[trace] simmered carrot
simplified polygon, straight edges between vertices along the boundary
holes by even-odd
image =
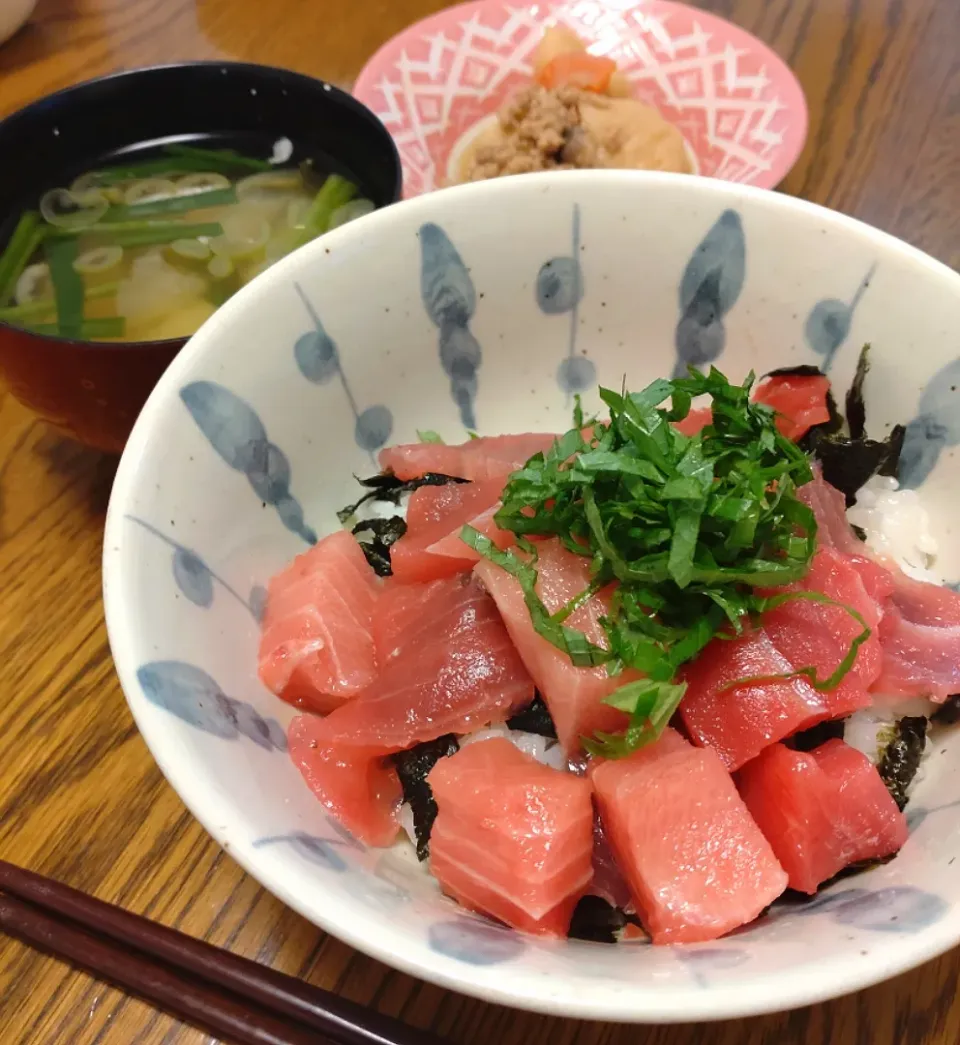
[[[550,89],[567,86],[604,94],[617,67],[611,59],[583,53],[564,53],[554,58],[542,69],[536,77],[541,86]]]

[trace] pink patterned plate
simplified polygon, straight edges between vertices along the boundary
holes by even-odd
[[[491,118],[507,97],[531,78],[531,57],[547,25],[568,25],[589,44],[590,53],[612,57],[633,84],[636,97],[658,108],[684,135],[696,170],[701,174],[771,189],[781,181],[799,157],[807,134],[807,106],[801,87],[787,65],[756,37],[718,17],[670,0],[546,0],[532,5],[501,0],[476,0],[440,12],[409,27],[384,45],[364,67],[353,90],[356,97],[379,115],[395,139],[402,158],[406,198],[449,184],[464,147]]]

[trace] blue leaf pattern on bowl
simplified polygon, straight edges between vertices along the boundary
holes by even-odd
[[[339,847],[346,847],[346,843],[339,839],[327,839],[301,832],[295,832],[290,834],[260,838],[252,843],[255,849],[277,844],[287,844],[306,860],[338,873],[348,870],[348,863],[335,851]]]
[[[174,580],[179,590],[193,603],[203,608],[210,608],[214,598],[214,582],[219,585],[250,612],[256,621],[260,623],[266,599],[266,591],[259,584],[252,589],[249,603],[226,581],[212,570],[197,553],[176,541],[146,521],[136,516],[128,515],[126,519],[138,525],[173,549],[172,568]],[[261,598],[260,604],[255,604],[254,597]]]
[[[940,812],[960,807],[960,801],[954,801],[943,805],[932,808],[916,807],[911,806],[905,812],[908,828],[911,833],[915,831],[931,816]]]
[[[284,751],[287,746],[284,730],[276,720],[263,718],[250,704],[227,696],[216,681],[200,668],[182,661],[169,660],[146,663],[137,670],[138,680],[147,699],[184,722],[205,732],[223,739],[232,740],[245,737],[264,749]]]
[[[836,354],[849,335],[854,313],[870,283],[876,271],[876,263],[870,268],[862,280],[849,303],[836,299],[822,299],[816,303],[807,318],[804,329],[805,337],[810,348],[824,359],[819,368],[825,373],[829,372]]]
[[[436,952],[468,964],[483,966],[502,963],[517,957],[526,948],[522,936],[514,931],[488,923],[460,918],[437,923],[430,926],[428,932],[428,945]]]
[[[683,376],[690,366],[700,367],[719,358],[725,346],[725,332],[723,318],[734,306],[743,288],[746,266],[746,246],[741,217],[736,210],[725,210],[695,250],[687,265],[679,286],[680,319],[675,333],[676,360],[674,376]]]
[[[209,608],[212,604],[214,596],[213,578],[211,572],[197,555],[186,548],[178,547],[173,554],[173,571],[175,582],[183,594],[193,603],[204,608]]]
[[[281,449],[268,440],[265,428],[256,412],[248,403],[221,385],[210,381],[196,381],[181,388],[180,396],[194,420],[213,448],[228,466],[243,473],[261,501],[274,507],[285,526],[312,545],[318,539],[315,531],[305,524],[302,507],[290,492],[291,473],[288,460]]]
[[[482,349],[468,326],[475,312],[477,296],[470,274],[459,253],[443,229],[433,223],[424,223],[418,233],[421,251],[421,297],[427,314],[439,331],[439,351],[441,364],[450,381],[451,395],[459,410],[462,424],[471,431],[477,428],[475,403],[478,389],[477,373],[482,360]]]
[[[256,584],[252,586],[247,603],[254,617],[258,624],[262,624],[266,609],[268,593],[266,588],[262,585]]]
[[[354,440],[361,449],[371,454],[386,445],[393,431],[393,415],[385,405],[379,404],[360,410],[343,368],[339,351],[335,343],[327,332],[316,310],[299,284],[294,282],[294,287],[312,321],[314,329],[300,336],[294,345],[294,354],[299,370],[307,380],[317,384],[325,384],[339,374],[342,389],[354,416]]]
[[[917,415],[907,425],[900,461],[899,474],[901,487],[914,489],[922,485],[938,462],[944,449],[960,445],[960,358],[943,367],[930,379],[919,401]]]
[[[948,904],[937,895],[913,886],[903,885],[870,890],[858,887],[847,889],[835,894],[820,896],[800,905],[783,906],[767,918],[789,915],[808,916],[828,913],[840,924],[875,932],[905,934],[921,931],[940,920],[949,910]]]
[[[749,954],[741,949],[730,947],[709,947],[686,949],[681,945],[677,950],[678,958],[689,966],[692,976],[699,987],[706,988],[710,986],[709,971],[728,969],[738,967],[749,960]]]
[[[570,256],[557,256],[545,261],[539,270],[535,286],[535,295],[538,307],[547,316],[570,314],[570,324],[567,351],[557,370],[557,380],[560,388],[567,396],[587,390],[596,383],[596,369],[594,363],[584,355],[576,355],[579,305],[584,296],[584,281],[580,258],[581,236],[581,214],[579,204],[573,206],[572,229],[572,247]]]

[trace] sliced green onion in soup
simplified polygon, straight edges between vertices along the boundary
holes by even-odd
[[[259,261],[264,257],[271,232],[269,223],[256,214],[244,214],[238,206],[237,213],[225,217],[222,222],[224,233],[209,240],[209,246],[215,255],[226,257],[236,263]]]
[[[52,297],[53,289],[49,266],[45,263],[41,262],[27,266],[23,271],[17,281],[14,293],[14,299],[17,305],[28,305]]]
[[[61,229],[78,230],[93,226],[103,217],[109,206],[109,202],[99,190],[93,189],[76,192],[63,188],[48,190],[41,198],[39,208],[42,216],[47,223]]]
[[[280,194],[304,191],[304,183],[300,172],[294,169],[263,172],[241,179],[236,186],[237,196],[240,201],[268,201]]]
[[[310,209],[312,200],[308,197],[304,196],[292,200],[288,203],[286,211],[286,226],[290,229],[302,229],[306,227],[306,222]]]
[[[210,244],[199,239],[189,239],[185,238],[176,240],[166,246],[163,252],[166,261],[175,266],[200,271],[204,268],[213,255]]]
[[[211,299],[215,304],[220,305],[239,289],[240,283],[239,271],[231,258],[221,255],[216,255],[208,262],[206,269],[211,281],[210,292]]]
[[[82,252],[73,262],[73,267],[76,272],[85,277],[85,281],[92,282],[110,278],[116,279],[123,265],[124,259],[124,251],[121,246],[113,245],[104,245]]]
[[[330,230],[371,213],[376,209],[372,201],[363,198],[350,201],[334,211],[330,218],[328,230]]]
[[[223,175],[215,172],[199,172],[185,175],[175,181],[176,196],[183,196],[216,190],[228,189],[232,186],[230,179]]]
[[[164,178],[143,178],[133,182],[123,190],[123,203],[127,206],[152,202],[177,196],[177,186],[173,180]]]

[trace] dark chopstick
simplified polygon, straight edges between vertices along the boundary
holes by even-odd
[[[254,1012],[236,996],[197,989],[197,984],[132,951],[125,952],[114,944],[47,914],[30,904],[15,897],[3,895],[0,899],[0,927],[7,933],[47,953],[63,959],[207,1032],[242,1045],[317,1045],[317,1032],[283,1018],[273,1017],[262,1011]]]
[[[335,1045],[444,1045],[439,1038],[318,988],[119,908],[63,884],[0,860],[0,929],[56,957],[60,957],[212,1033],[246,1045],[318,1045],[317,1031]]]

